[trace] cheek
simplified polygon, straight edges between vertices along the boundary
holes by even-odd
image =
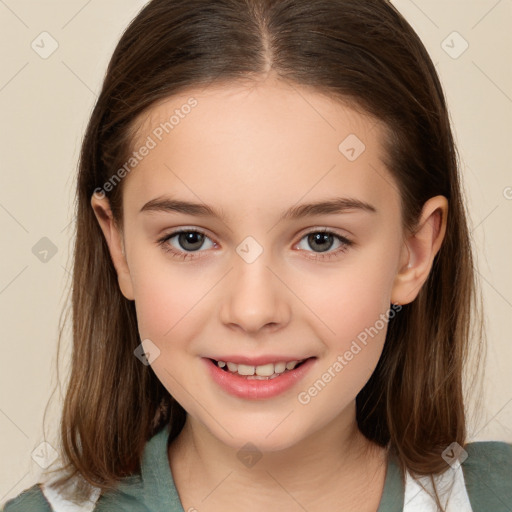
[[[342,284],[323,301],[327,306],[322,309],[322,321],[329,326],[328,334],[322,337],[325,351],[322,363],[318,369],[304,385],[297,399],[300,405],[311,415],[320,418],[324,418],[326,404],[331,404],[329,414],[332,419],[353,400],[364,386],[374,371],[382,354],[389,322],[398,314],[389,304],[388,279],[365,279],[353,275],[347,277]],[[328,332],[322,328],[322,333]]]
[[[212,285],[205,284],[205,278],[200,279],[191,272],[186,273],[177,265],[167,264],[163,261],[153,262],[141,258],[138,265],[134,265],[135,273],[137,277],[134,281],[135,301],[139,334],[142,341],[148,339],[158,348],[158,356],[151,363],[152,370],[168,391],[182,404],[187,404],[187,411],[195,405],[190,402],[190,393],[194,396],[198,396],[200,391],[193,382],[187,383],[187,392],[181,383],[188,382],[190,363],[186,350],[193,350],[193,339],[199,339],[202,326],[199,314],[205,303],[204,299]]]
[[[177,335],[186,325],[188,329],[195,324],[194,317],[201,307],[200,302],[204,299],[212,285],[207,277],[198,272],[186,272],[183,267],[174,263],[167,264],[162,258],[153,260],[141,258],[134,261],[132,276],[140,336],[162,340],[167,339],[181,339]]]
[[[320,320],[328,329],[323,330],[330,338],[337,349],[341,349],[352,339],[357,337],[361,332],[377,323],[383,314],[389,310],[393,279],[394,260],[382,254],[374,257],[362,259],[355,265],[348,265],[331,272],[321,279],[304,279],[305,283],[306,303],[318,316]],[[376,261],[380,262],[377,266]]]

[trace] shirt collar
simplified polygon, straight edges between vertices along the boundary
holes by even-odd
[[[396,456],[388,449],[388,461],[384,487],[380,503],[377,512],[402,511],[404,506],[404,501],[405,485],[398,463]]]
[[[147,442],[143,455],[141,467],[141,474],[143,482],[142,493],[145,506],[150,510],[166,510],[170,512],[184,512],[171,473],[168,456],[168,440],[170,432],[170,425],[166,425]],[[396,457],[389,451],[384,488],[377,512],[399,511],[403,510],[405,484],[404,484]],[[140,498],[140,487],[138,493]]]
[[[141,467],[141,473],[144,484],[143,490],[144,496],[144,504],[151,510],[165,510],[171,512],[184,512],[171,473],[168,456],[168,440],[170,432],[170,425],[166,425],[147,442],[144,452]]]

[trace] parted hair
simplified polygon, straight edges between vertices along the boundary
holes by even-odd
[[[71,289],[72,347],[69,380],[64,398],[59,437],[63,461],[60,478],[53,485],[63,490],[74,476],[85,484],[74,489],[71,499],[81,501],[89,484],[107,491],[115,488],[121,478],[140,472],[141,455],[149,438],[170,423],[171,439],[180,433],[187,414],[150,369],[133,355],[140,342],[134,302],[122,296],[108,248],[90,203],[93,192],[107,182],[134,151],[134,134],[143,115],[158,102],[191,88],[262,78],[270,72],[285,82],[313,88],[383,122],[385,165],[399,186],[403,229],[413,231],[425,202],[438,194],[448,198],[449,207],[445,237],[428,277],[414,301],[404,306],[389,323],[383,352],[374,372],[356,398],[357,421],[362,434],[379,445],[388,447],[397,456],[401,469],[415,475],[435,475],[450,468],[440,454],[454,441],[463,446],[467,443],[465,376],[476,375],[469,365],[481,366],[479,357],[470,357],[471,345],[481,355],[483,325],[459,161],[444,95],[433,61],[413,28],[388,0],[153,0],[147,3],[124,31],[114,51],[84,135],[79,159],[75,205],[76,219]],[[122,226],[123,181],[106,193],[116,222]],[[59,351],[64,326],[60,326]]]

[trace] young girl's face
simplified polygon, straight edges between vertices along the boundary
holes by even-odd
[[[329,428],[348,429],[354,425],[355,398],[373,372],[382,352],[389,317],[401,314],[390,309],[390,303],[410,302],[418,290],[417,282],[406,278],[410,251],[402,239],[400,198],[397,185],[383,164],[382,124],[309,89],[269,81],[253,86],[237,85],[215,86],[175,96],[152,109],[139,128],[134,147],[139,162],[123,180],[123,235],[125,261],[110,243],[124,296],[135,301],[140,335],[156,375],[187,412],[195,425],[236,449],[250,442],[263,451],[287,448]],[[214,365],[210,359],[263,367],[259,373],[284,369],[267,364],[307,360],[304,364],[273,379],[260,380],[229,374]],[[346,209],[331,206],[304,208],[307,203],[353,203]]]

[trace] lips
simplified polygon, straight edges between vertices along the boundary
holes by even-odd
[[[255,372],[257,366],[267,366],[265,365],[246,365],[254,367],[254,373],[251,375],[241,375],[237,372],[228,371],[227,364],[221,368],[218,360],[211,358],[202,358],[205,364],[209,374],[215,383],[223,390],[231,395],[244,399],[257,400],[268,399],[274,397],[292,389],[309,371],[316,361],[316,357],[309,357],[305,359],[296,359],[288,362],[296,361],[297,365],[292,369],[286,369],[281,373],[275,373],[275,363],[266,363],[274,365],[274,373],[269,376],[258,376]],[[244,363],[232,363],[237,365],[239,370],[241,364],[244,372]],[[232,358],[235,359],[248,361],[248,358]],[[253,359],[249,362],[255,362],[257,359]],[[276,362],[275,355],[272,359]],[[277,361],[278,365],[283,361]],[[287,358],[282,358],[286,361]]]

